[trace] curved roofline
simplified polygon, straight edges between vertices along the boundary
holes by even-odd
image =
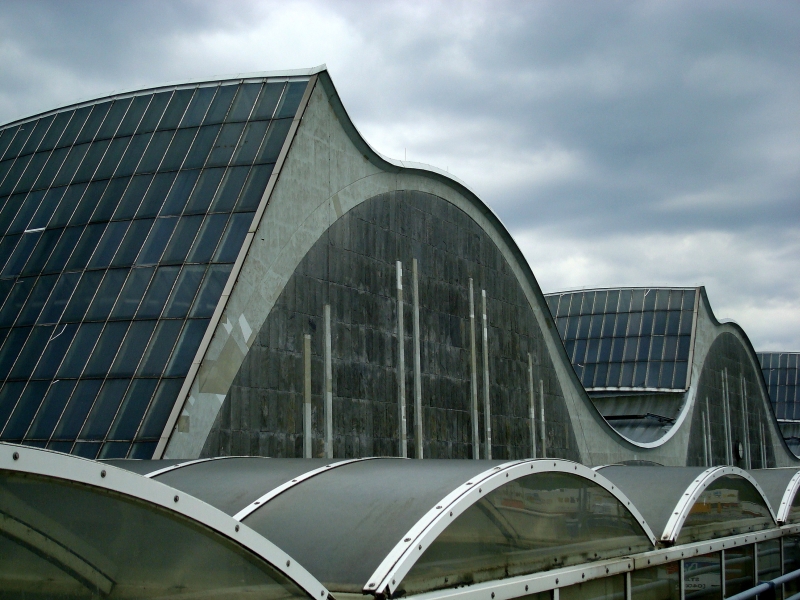
[[[650,286],[621,286],[617,287],[613,286],[607,287],[585,288],[568,289],[566,290],[551,292],[547,292],[544,296],[550,296],[568,294],[572,294],[584,292],[601,291],[608,291],[637,290],[641,289],[646,290],[650,289],[655,290],[665,289],[668,290],[696,290],[703,286],[662,286],[652,285]]]
[[[144,477],[149,478],[153,478],[172,471],[194,464],[229,458],[238,458],[233,456],[218,456],[220,457],[200,458],[202,459],[189,460],[161,468],[144,474]]]
[[[777,518],[778,521],[781,525],[786,524],[791,510],[794,499],[800,488],[800,471],[798,471],[791,479],[788,484],[781,500],[781,503],[778,509]]]
[[[114,91],[98,97],[82,98],[57,108],[37,113],[26,117],[22,117],[6,123],[0,124],[0,130],[64,111],[98,103],[105,100],[142,95],[170,89],[216,83],[235,82],[253,79],[264,79],[269,78],[282,79],[309,77],[327,69],[327,65],[323,64],[312,68],[281,70],[243,73],[213,77],[194,78],[170,82],[153,86],[131,88],[127,88],[120,91]]]
[[[114,466],[75,456],[44,449],[0,442],[0,469],[21,473],[31,474],[84,485],[120,494],[180,515],[202,525],[254,554],[294,582],[312,598],[327,598],[331,594],[320,582],[295,560],[263,536],[214,507],[192,496],[157,481]]]
[[[755,479],[747,472],[737,467],[725,466],[717,466],[705,470],[690,484],[674,509],[659,540],[663,543],[674,544],[682,528],[694,505],[704,491],[715,481],[720,478],[732,475],[740,476],[749,482],[757,491],[764,501],[777,527],[777,517],[764,491]]]
[[[600,485],[610,493],[625,507],[641,526],[643,531],[654,547],[657,543],[653,532],[639,511],[620,489],[603,476],[590,468],[574,462],[560,459],[529,459],[505,463],[487,470],[473,477],[447,495],[414,524],[382,561],[363,588],[364,594],[378,594],[388,590],[387,596],[391,596],[423,553],[454,520],[490,492],[510,482],[525,476],[542,473],[561,473],[573,475]]]

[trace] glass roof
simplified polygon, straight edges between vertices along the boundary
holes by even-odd
[[[548,294],[546,298],[558,330],[577,375],[587,390],[685,390],[687,386],[688,363],[694,324],[694,309],[697,297],[697,289],[633,288],[621,288]]]
[[[798,381],[798,371],[800,367],[800,353],[757,352],[764,378],[777,419],[800,420],[800,381]]]
[[[777,468],[773,469],[755,469],[748,472],[758,483],[774,510],[780,514],[780,509],[784,496],[794,477],[799,471],[795,468]],[[793,518],[797,518],[795,503],[800,503],[800,495],[796,495],[793,500],[792,509],[789,511],[794,513]]]
[[[98,101],[0,128],[0,439],[68,452],[90,458],[150,458],[229,276],[308,81],[246,81],[183,86]]]

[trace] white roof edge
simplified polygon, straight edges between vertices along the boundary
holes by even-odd
[[[684,290],[696,290],[701,286],[666,286],[651,285],[649,286],[616,286],[596,287],[578,288],[548,292],[543,292],[544,297],[566,294],[571,294],[584,292],[601,291],[614,291],[648,289]]]

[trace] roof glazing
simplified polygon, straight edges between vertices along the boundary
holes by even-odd
[[[35,118],[0,130],[0,428],[0,438],[87,456],[150,458],[221,295],[292,122],[308,81],[249,80],[184,86],[107,99]]]
[[[757,354],[777,419],[800,420],[800,381],[798,381],[798,371],[800,367],[800,353],[761,352]]]

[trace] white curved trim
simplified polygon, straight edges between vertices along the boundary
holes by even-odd
[[[320,474],[345,465],[366,460],[372,460],[379,457],[365,457],[340,461],[323,466],[304,473],[282,484],[266,493],[238,512],[232,517],[237,521],[241,521],[262,506],[279,495],[291,488],[303,482]]]
[[[800,486],[800,471],[797,471],[793,476],[787,486],[781,500],[781,503],[778,509],[777,518],[778,522],[782,525],[786,524],[791,508],[792,504]]]
[[[422,554],[445,529],[456,518],[477,502],[486,494],[516,479],[533,474],[551,472],[572,474],[593,482],[604,488],[625,506],[640,525],[652,544],[656,544],[655,536],[641,514],[621,490],[600,474],[585,466],[570,461],[558,459],[528,459],[505,463],[476,475],[447,495],[412,526],[380,564],[363,588],[364,593],[375,594],[388,590],[387,595],[391,595]]]
[[[716,466],[703,471],[688,487],[674,509],[660,538],[661,542],[672,543],[676,541],[686,519],[689,515],[692,508],[701,495],[711,483],[724,476],[736,475],[745,479],[754,486],[764,501],[773,520],[777,523],[776,515],[770,503],[763,490],[755,479],[747,472],[737,467],[723,466]]]
[[[290,556],[254,530],[236,521],[221,511],[202,501],[159,482],[111,465],[53,451],[0,442],[0,469],[22,473],[28,473],[82,484],[119,493],[182,515],[231,540],[259,557],[293,581],[313,599],[327,598],[329,594],[327,589]]]
[[[150,472],[143,476],[147,478],[153,478],[172,471],[194,464],[229,458],[238,458],[240,457],[224,456],[216,457],[198,459],[185,461]]]

